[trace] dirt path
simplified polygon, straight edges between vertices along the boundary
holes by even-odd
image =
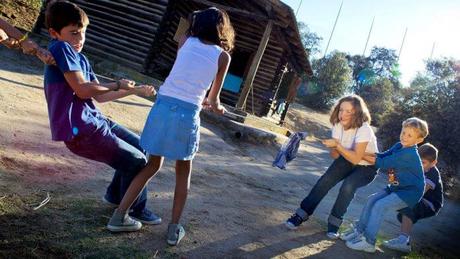
[[[33,60],[0,47],[0,229],[0,256],[72,257],[76,256],[131,257],[130,249],[137,249],[139,257],[173,257],[208,258],[222,257],[263,258],[300,258],[312,256],[318,258],[367,258],[368,254],[351,251],[340,241],[328,241],[324,232],[326,217],[337,192],[336,187],[321,204],[314,218],[297,231],[288,231],[282,224],[301,199],[311,188],[330,161],[326,151],[316,142],[307,142],[302,145],[299,157],[284,171],[271,168],[271,162],[276,151],[274,148],[238,143],[225,136],[221,129],[209,124],[202,124],[202,140],[200,150],[194,162],[192,186],[183,219],[187,233],[186,237],[178,247],[169,248],[164,242],[167,223],[157,226],[147,226],[137,233],[113,235],[104,228],[112,209],[99,202],[113,173],[109,167],[74,156],[62,144],[50,141],[49,127],[42,85],[41,65]],[[453,215],[460,215],[458,207],[448,203],[440,216],[432,221],[421,223],[416,232],[416,240],[433,247],[444,245],[442,253],[435,249],[429,252],[449,256],[458,255],[452,243],[460,229]],[[103,112],[118,122],[137,132],[141,130],[151,105],[149,101],[135,97],[129,97],[116,102],[100,106]],[[164,222],[169,222],[174,188],[174,171],[171,162],[167,162],[163,170],[149,185],[149,207],[163,217]],[[359,192],[350,210],[350,216],[357,216],[367,195],[379,188],[380,181],[376,181],[367,189]],[[40,201],[46,192],[50,192],[52,199],[41,211],[28,210],[31,201]],[[401,254],[386,250],[381,250],[372,257],[381,258],[399,257]],[[395,234],[396,225],[385,222],[385,234]],[[448,228],[440,228],[441,222],[448,224]],[[18,252],[29,249],[30,253]]]

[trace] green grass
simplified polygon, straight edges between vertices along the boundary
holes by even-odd
[[[108,218],[101,215],[109,215],[111,209],[99,208],[97,201],[85,198],[62,199],[56,198],[52,199],[47,205],[36,211],[32,210],[30,205],[40,201],[40,194],[32,194],[25,197],[21,197],[15,194],[10,194],[0,200],[0,224],[1,228],[0,237],[0,258],[16,258],[20,257],[35,258],[45,257],[50,258],[71,258],[75,257],[96,258],[146,258],[150,256],[151,252],[139,249],[135,242],[110,233],[105,228]]]
[[[40,0],[23,0],[19,2],[23,2],[26,6],[28,6],[33,9],[38,10],[40,9],[42,5],[42,1]]]

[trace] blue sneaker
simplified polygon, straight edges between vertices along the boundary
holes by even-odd
[[[102,202],[110,206],[115,208],[118,207],[119,204],[112,201],[108,198],[107,199],[107,194],[102,197]]]
[[[160,217],[149,210],[147,209],[143,209],[142,212],[135,212],[133,211],[129,213],[129,216],[145,224],[154,225],[156,225],[161,224],[162,220],[161,217]]]
[[[303,218],[296,213],[294,213],[285,223],[286,227],[292,230],[294,230],[298,228],[298,226],[300,226],[304,220]]]

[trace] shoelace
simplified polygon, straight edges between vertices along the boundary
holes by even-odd
[[[351,243],[355,244],[362,241],[362,236],[364,235],[360,234],[359,235],[355,237],[355,238],[351,240]]]

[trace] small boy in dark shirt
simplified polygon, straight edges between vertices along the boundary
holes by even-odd
[[[419,147],[418,151],[421,158],[425,175],[425,192],[421,201],[417,203],[414,208],[407,207],[403,209],[399,210],[397,217],[401,223],[401,234],[397,237],[390,240],[384,241],[383,245],[388,248],[404,252],[411,252],[410,238],[410,234],[412,227],[418,220],[431,217],[437,215],[443,204],[443,186],[438,168],[436,167],[438,154],[438,150],[431,143],[427,143]]]

